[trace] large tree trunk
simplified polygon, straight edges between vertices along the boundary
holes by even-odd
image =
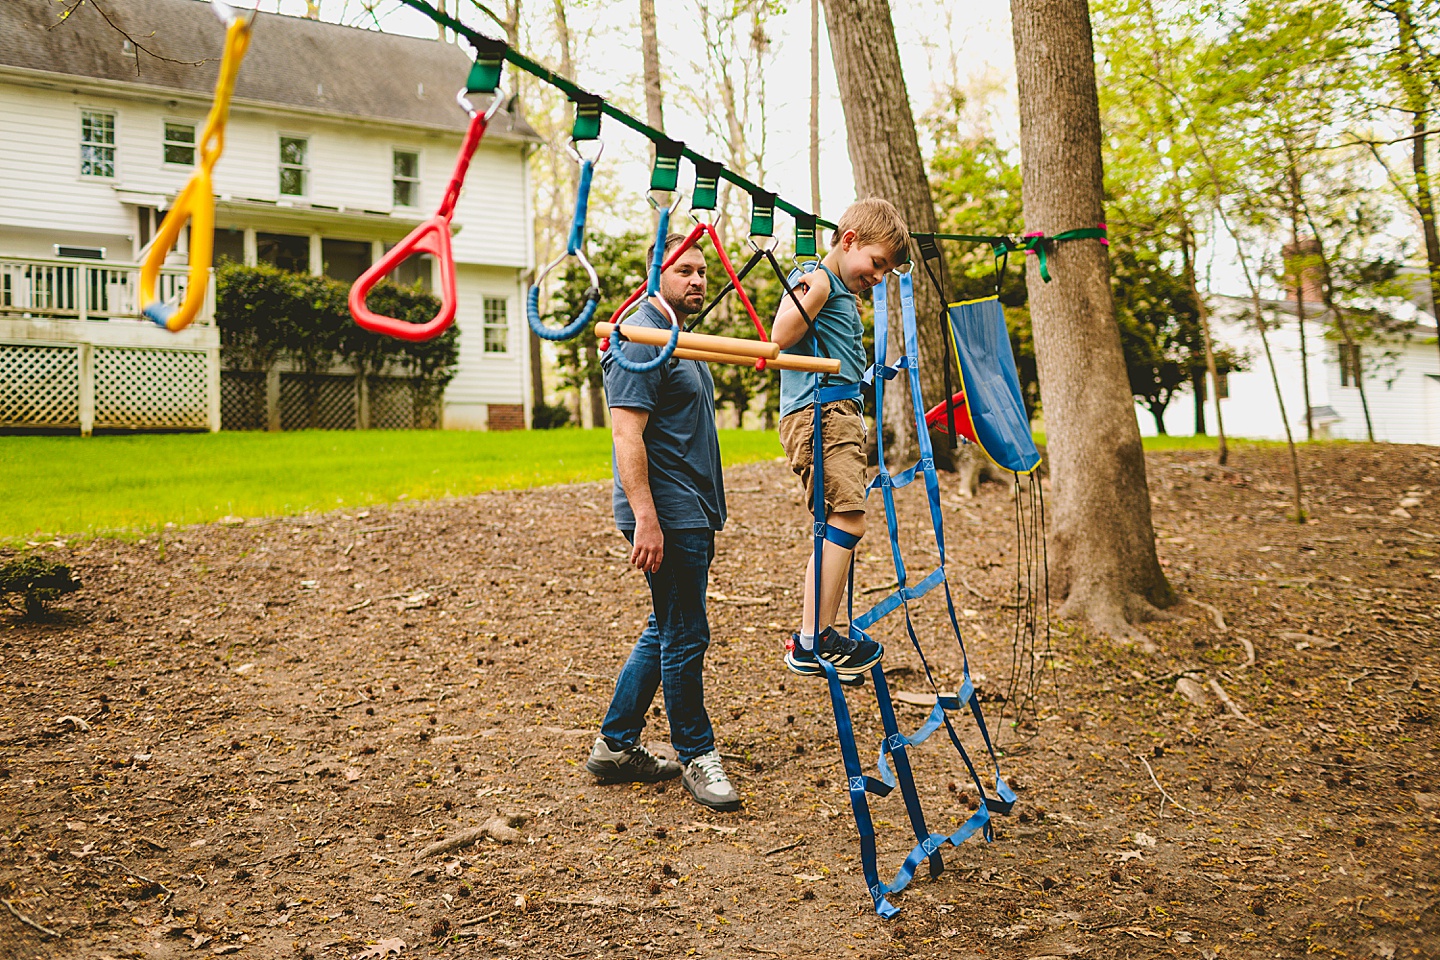
[[[825,15],[848,133],[847,141],[858,197],[881,197],[894,204],[913,232],[936,232],[936,219],[930,187],[901,66],[888,0],[824,0]],[[918,277],[914,285],[918,323],[922,389],[929,404],[939,403],[943,395],[943,334],[940,297],[926,280]],[[886,385],[892,401],[884,429],[893,439],[894,458],[899,462],[915,457],[914,418],[910,408],[908,382],[901,376]],[[890,346],[891,359],[901,354],[900,325],[895,323]],[[942,444],[937,449],[937,459],[948,462],[941,454],[949,448]],[[898,297],[891,305],[898,312]]]
[[[1034,259],[1027,265],[1027,279],[1055,502],[1052,514],[1051,581],[1064,598],[1060,616],[1083,617],[1111,637],[1147,642],[1134,625],[1156,616],[1176,599],[1157,561],[1144,457],[1114,313],[1107,248],[1095,239],[1057,243],[1049,256],[1054,282],[1043,283]],[[1025,230],[1051,234],[1104,222],[1100,125],[1087,0],[1011,0],[1018,83]]]

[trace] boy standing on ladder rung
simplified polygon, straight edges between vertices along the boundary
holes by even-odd
[[[824,516],[817,509],[817,536],[824,536],[818,609],[815,584],[816,559],[812,552],[806,574],[801,628],[787,643],[786,665],[794,674],[821,676],[817,656],[832,664],[844,683],[863,683],[863,675],[883,656],[883,648],[875,641],[841,635],[833,625],[849,574],[854,550],[864,532],[866,479],[866,428],[859,388],[866,364],[857,294],[870,289],[907,259],[908,229],[894,207],[884,199],[872,198],[855,202],[840,217],[827,254],[809,273],[797,269],[789,278],[800,297],[803,314],[789,298],[782,299],[770,336],[784,352],[804,356],[824,356],[841,361],[840,374],[823,376],[793,371],[780,371],[780,439],[791,469],[800,477],[809,503],[815,503],[814,417],[817,404],[821,412],[821,464]],[[823,403],[822,387],[826,396],[841,396]]]

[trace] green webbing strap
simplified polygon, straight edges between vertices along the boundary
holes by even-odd
[[[712,210],[716,208],[718,200],[718,182],[723,166],[718,162],[707,160],[694,160],[696,179],[691,201],[691,209],[704,210]]]
[[[1047,252],[1051,244],[1070,240],[1099,239],[1101,243],[1108,246],[1106,225],[1102,223],[1095,227],[1077,228],[1050,235],[1039,232],[1027,234],[1018,239],[1003,235],[913,234],[924,256],[927,242],[932,245],[939,240],[991,244],[996,258],[1007,257],[1009,252],[1016,251],[1037,255],[1042,282],[1051,282]]]
[[[592,94],[572,95],[570,99],[575,103],[575,118],[572,128],[571,139],[578,142],[597,139],[600,131],[602,98]]]
[[[509,46],[503,42],[483,37],[476,38],[466,37],[477,50],[477,58],[469,73],[466,84],[467,92],[493,94],[499,86],[501,71]]]
[[[752,214],[749,232],[751,236],[769,237],[773,235],[776,194],[762,189],[751,190],[752,208]]]
[[[683,142],[663,138],[655,140],[656,156],[649,189],[660,191],[674,191],[678,184],[679,162],[684,150]]]
[[[1039,271],[1043,281],[1047,283],[1052,280],[1048,265],[1047,250],[1051,243],[1071,240],[1090,239],[1099,239],[1103,245],[1109,246],[1105,224],[1101,223],[1097,227],[1085,228],[1076,228],[1048,236],[1040,232],[1025,234],[1023,249],[1027,254],[1034,253],[1038,259]]]
[[[797,214],[795,218],[795,254],[797,258],[815,256],[817,252],[816,229],[816,217],[812,214]]]

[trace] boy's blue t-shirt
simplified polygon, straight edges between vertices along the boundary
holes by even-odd
[[[849,291],[836,274],[821,263],[817,266],[830,276],[830,295],[813,319],[812,331],[783,353],[802,356],[826,356],[840,361],[840,373],[829,377],[827,385],[861,382],[866,365],[863,341],[863,328],[856,295]],[[780,371],[780,413],[782,417],[813,404],[813,389],[817,375],[798,371]],[[787,278],[792,284],[804,273],[798,267]],[[824,348],[823,352],[817,349],[816,334]]]
[[[705,362],[672,359],[651,372],[633,373],[619,368],[608,350],[601,356],[604,386],[609,406],[645,410],[650,414],[644,434],[651,493],[662,529],[723,529],[726,517],[721,461],[716,428],[713,378]],[[635,530],[635,517],[619,479],[612,444],[613,508],[618,529]],[[669,318],[647,301],[625,323],[669,329]],[[627,358],[637,363],[652,360],[661,348],[626,341],[623,345]]]

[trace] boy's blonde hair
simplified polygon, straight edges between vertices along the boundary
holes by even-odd
[[[884,199],[872,197],[856,201],[842,213],[831,238],[831,246],[837,245],[844,232],[854,230],[858,244],[878,244],[889,251],[894,265],[898,266],[909,260],[908,247],[909,230],[894,205]]]

